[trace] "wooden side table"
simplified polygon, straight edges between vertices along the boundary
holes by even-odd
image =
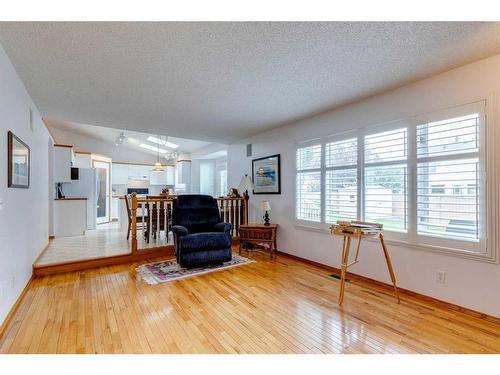
[[[265,225],[263,224],[254,224],[250,223],[246,224],[240,225],[239,230],[239,254],[241,254],[242,246],[244,244],[254,244],[258,245],[263,243],[269,245],[270,255],[271,259],[275,256],[277,252],[276,237],[278,225],[276,224]]]

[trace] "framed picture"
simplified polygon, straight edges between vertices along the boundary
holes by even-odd
[[[10,131],[8,133],[8,187],[17,188],[29,188],[30,182],[30,148],[22,141]]]
[[[253,193],[256,194],[281,194],[280,167],[280,154],[270,156],[252,160],[252,172],[254,188]]]

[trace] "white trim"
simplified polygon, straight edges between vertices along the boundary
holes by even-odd
[[[407,164],[407,232],[402,233],[386,230],[386,237],[390,243],[420,250],[428,251],[498,264],[499,259],[497,246],[500,242],[500,231],[496,230],[500,212],[500,199],[496,196],[497,176],[496,167],[500,165],[499,154],[497,150],[500,146],[498,139],[500,135],[494,125],[494,112],[495,94],[491,94],[487,98],[433,112],[348,131],[303,142],[297,142],[297,149],[308,145],[321,144],[321,168],[315,168],[314,171],[321,171],[322,178],[321,211],[321,222],[312,222],[301,220],[296,220],[295,228],[323,233],[329,233],[328,226],[325,222],[325,170],[339,169],[343,167],[325,167],[325,143],[356,137],[358,145],[357,156],[358,182],[358,217],[364,218],[364,136],[400,128],[407,128],[407,158],[403,160],[366,164],[370,166],[401,164]],[[480,143],[479,154],[481,176],[477,188],[482,201],[479,206],[480,218],[480,241],[464,241],[448,238],[442,238],[417,234],[416,178],[418,162],[443,160],[460,159],[471,156],[477,157],[477,153],[466,153],[439,157],[417,158],[416,151],[416,126],[423,123],[443,120],[447,118],[465,115],[472,113],[480,113]],[[477,251],[471,251],[466,248],[477,248]],[[298,204],[295,199],[295,215]],[[296,200],[296,185],[293,193]]]
[[[499,215],[500,211],[500,201],[498,195],[498,168],[500,165],[499,139],[500,135],[497,130],[494,121],[496,109],[495,105],[497,98],[496,93],[492,93],[485,99],[485,121],[486,125],[485,130],[486,134],[485,137],[486,167],[487,175],[485,179],[486,183],[486,190],[485,194],[486,202],[486,252],[483,256],[484,259],[499,264],[498,247],[500,243],[500,232],[498,228],[500,221]]]
[[[434,245],[430,245],[419,243],[413,243],[408,241],[397,239],[391,235],[395,232],[388,231],[384,231],[384,239],[387,244],[391,245],[404,247],[414,249],[420,251],[430,252],[442,255],[452,256],[460,258],[467,258],[476,261],[496,264],[500,264],[496,258],[489,258],[474,252],[446,247],[442,247]],[[297,223],[294,226],[296,229],[306,231],[318,233],[330,236],[331,234],[330,229],[322,227],[311,226],[312,225]],[[365,239],[368,241],[378,242],[379,238],[373,238],[369,237]]]
[[[486,123],[485,120],[485,100],[477,102],[424,115],[419,116],[412,119],[412,128],[424,124],[454,118],[473,113],[478,113],[479,129],[479,139],[480,143],[478,152],[471,152],[467,151],[455,154],[432,156],[418,157],[418,154],[411,162],[413,167],[417,168],[419,164],[433,162],[450,161],[463,159],[478,158],[479,162],[479,172],[485,171],[484,148]],[[453,238],[448,238],[444,236],[428,234],[418,234],[418,228],[416,228],[416,234],[415,243],[430,246],[435,246],[440,248],[451,247],[458,249],[460,251],[466,251],[473,250],[478,255],[482,255],[486,254],[486,244],[485,242],[486,234],[484,230],[478,230],[479,241]],[[480,200],[478,207],[479,211],[478,224],[480,225],[487,220],[485,196],[481,182],[483,179],[479,176],[476,187],[478,196]],[[418,212],[414,211],[411,215],[417,219]],[[416,143],[414,138],[411,143]]]

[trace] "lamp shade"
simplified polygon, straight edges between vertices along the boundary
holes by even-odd
[[[271,206],[269,201],[262,201],[261,204],[261,210],[264,211],[269,211],[271,210]]]
[[[240,183],[238,186],[238,191],[243,192],[247,190],[252,190],[254,186],[251,179],[248,175],[245,175],[240,182]]]
[[[153,166],[152,172],[160,172],[164,171],[163,167],[162,167],[161,163],[157,162],[154,167]]]

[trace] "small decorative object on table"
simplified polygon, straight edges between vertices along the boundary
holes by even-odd
[[[239,228],[239,254],[241,254],[241,250],[248,244],[261,245],[266,244],[270,251],[270,255],[271,259],[276,255],[277,251],[276,237],[278,224],[271,224],[267,225],[263,224],[242,224]]]
[[[228,195],[228,196],[232,198],[236,198],[240,197],[240,195],[238,191],[238,189],[234,188],[230,188]]]
[[[264,216],[263,217],[264,221],[264,225],[269,226],[270,224],[270,218],[268,212],[269,211],[271,210],[270,202],[268,201],[262,201],[261,204],[261,210],[265,212]]]
[[[345,280],[348,267],[358,263],[359,250],[362,238],[374,237],[378,237],[380,240],[395,293],[398,303],[400,302],[399,294],[396,283],[396,279],[388,251],[384,241],[383,230],[383,225],[381,224],[357,221],[337,221],[337,223],[330,226],[331,234],[343,237],[343,244],[341,264],[341,282],[339,296],[339,305],[342,305],[343,301],[345,286]],[[351,242],[351,238],[358,238],[356,253],[354,261],[349,264],[349,253]]]

